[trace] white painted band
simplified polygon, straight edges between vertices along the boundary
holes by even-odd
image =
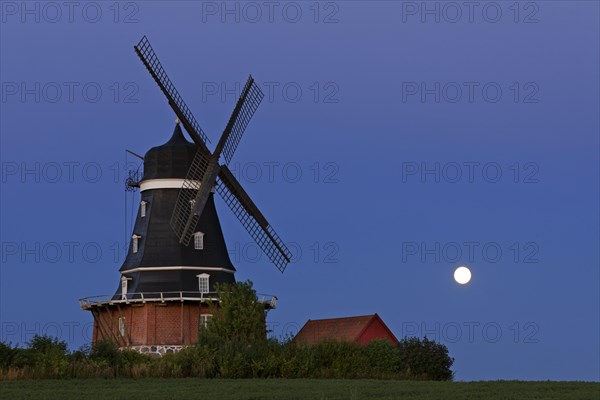
[[[146,190],[157,189],[181,189],[185,180],[183,179],[151,179],[149,180],[145,180],[140,182],[140,193]],[[199,188],[199,181],[198,186]]]

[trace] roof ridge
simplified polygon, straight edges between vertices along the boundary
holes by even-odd
[[[343,317],[324,318],[320,319],[310,319],[306,322],[310,321],[312,322],[323,321],[341,319],[346,319],[361,318],[365,318],[367,317],[372,318],[376,316],[378,314],[376,313],[372,314],[362,315],[357,316]]]

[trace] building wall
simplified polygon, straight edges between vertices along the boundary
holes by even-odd
[[[197,302],[164,302],[166,303],[124,304],[97,308],[92,310],[94,318],[94,326],[93,341],[107,339],[115,341],[122,347],[153,346],[183,346],[195,343],[198,334],[200,315],[212,313],[207,305]],[[119,317],[125,317],[125,336],[119,334]]]
[[[365,330],[360,336],[357,340],[358,344],[365,345],[371,342],[371,341],[383,339],[390,341],[393,345],[398,343],[397,339],[393,336],[385,326],[379,319],[375,318],[369,324]]]

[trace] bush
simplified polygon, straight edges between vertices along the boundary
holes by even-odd
[[[447,347],[434,341],[430,340],[426,337],[422,340],[413,337],[401,340],[398,346],[400,359],[400,370],[414,379],[433,380],[439,380],[443,381],[452,380],[453,376],[451,369],[454,359],[449,356]]]
[[[91,355],[92,350],[92,346],[89,344],[84,344],[86,345],[82,345],[79,349],[75,351],[70,354],[70,359],[73,361],[84,361],[90,357]]]
[[[281,343],[275,340],[261,340],[255,343],[249,343],[244,340],[224,340],[211,336],[204,336],[202,341],[179,352],[155,358],[129,350],[118,350],[117,345],[109,341],[98,341],[92,349],[84,348],[68,354],[63,343],[51,338],[37,338],[30,343],[28,348],[14,348],[7,344],[0,344],[1,363],[0,367],[1,379],[87,377],[165,377],[242,378],[352,378],[446,380],[452,379],[451,366],[454,360],[448,356],[447,347],[426,339],[409,338],[403,340],[396,346],[386,341],[375,341],[365,346],[347,342],[325,341],[312,346],[290,342]]]
[[[376,340],[366,345],[366,350],[368,359],[368,363],[373,372],[384,374],[395,373],[401,370],[400,366],[401,362],[400,355],[400,350],[393,344],[386,340]]]
[[[119,360],[119,351],[118,346],[115,342],[108,340],[97,340],[92,347],[91,354],[90,358],[95,361],[106,364],[110,366],[114,367],[118,366]]]
[[[6,344],[2,342],[0,342],[0,368],[6,368],[8,367],[12,364],[12,360],[14,356],[15,350],[11,345],[10,343]]]
[[[29,355],[31,361],[33,361],[33,367],[41,371],[46,376],[61,376],[68,364],[68,354],[66,342],[46,336],[35,335],[28,345],[29,349]]]

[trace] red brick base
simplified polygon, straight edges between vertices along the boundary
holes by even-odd
[[[198,302],[166,302],[160,303],[125,304],[103,306],[91,309],[94,319],[93,342],[103,339],[108,339],[116,342],[121,347],[148,346],[158,346],[171,345],[182,346],[194,344],[197,340],[200,320],[200,315],[211,313],[209,305]],[[119,318],[124,318],[124,332],[120,332],[119,325]]]

